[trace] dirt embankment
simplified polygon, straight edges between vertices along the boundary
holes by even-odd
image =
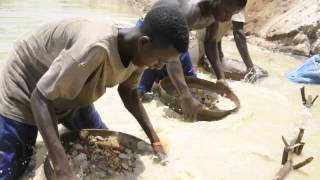
[[[263,47],[279,49],[283,51],[290,52],[294,54],[309,56],[320,52],[320,0],[250,0],[247,7],[248,22],[247,20],[246,30],[253,38],[249,38],[249,41]]]
[[[152,5],[156,0],[127,0],[129,4],[130,4],[136,9],[144,13],[148,11],[148,9],[149,11]]]

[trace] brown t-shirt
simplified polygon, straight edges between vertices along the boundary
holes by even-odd
[[[9,118],[25,123],[35,125],[30,105],[30,95],[36,86],[47,99],[52,100],[59,121],[65,120],[71,113],[73,109],[86,106],[91,104],[105,93],[106,87],[112,87],[127,80],[128,86],[133,89],[137,87],[141,73],[141,69],[131,63],[126,68],[122,63],[119,55],[117,43],[118,28],[115,23],[97,23],[83,19],[67,19],[60,21],[45,25],[32,33],[32,34],[21,39],[15,43],[14,49],[0,78],[0,113]]]

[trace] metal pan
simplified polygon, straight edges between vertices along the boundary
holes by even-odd
[[[61,135],[60,138],[63,144],[74,141],[75,140],[79,138],[81,132],[82,133],[88,133],[88,135],[99,136],[106,138],[104,137],[112,137],[112,136],[116,137],[120,145],[122,145],[138,154],[151,154],[153,153],[152,148],[148,143],[143,140],[131,135],[119,132],[109,130],[101,129],[82,129],[84,130],[74,131],[68,132]],[[44,163],[44,170],[47,180],[56,180],[52,164],[51,163],[48,156],[47,156]]]
[[[227,87],[223,85],[222,85],[217,86],[217,84],[209,81],[197,78],[189,77],[186,76],[185,79],[187,83],[190,88],[199,88],[214,92],[222,96],[224,96],[234,102],[235,106],[233,109],[227,110],[216,109],[210,110],[201,110],[197,115],[197,120],[200,121],[215,121],[220,120],[224,117],[230,114],[239,110],[240,106],[240,102],[237,96]],[[175,91],[175,89],[169,78],[166,78],[160,81],[160,99],[164,104],[168,106],[175,111],[179,113],[183,113],[182,112],[180,105],[181,103],[178,97],[174,95]]]

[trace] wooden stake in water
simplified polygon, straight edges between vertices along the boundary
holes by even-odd
[[[304,105],[309,108],[313,105],[318,98],[320,96],[316,95],[315,99],[314,97],[313,99],[311,95],[307,95],[309,96],[306,98],[305,89],[304,85],[301,89],[300,87],[301,96],[303,105]]]
[[[292,158],[294,154],[299,155],[300,155],[302,151],[305,144],[304,142],[301,142],[302,138],[304,134],[304,129],[300,127],[299,132],[297,138],[290,142],[290,145],[287,140],[282,136],[282,140],[285,146],[283,152],[281,164],[283,165],[274,177],[273,180],[283,180],[289,174],[291,170],[295,170],[300,168],[310,163],[314,158],[312,157],[310,157],[303,161],[294,165],[293,166],[293,162]]]

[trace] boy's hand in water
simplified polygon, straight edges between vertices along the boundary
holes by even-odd
[[[244,78],[244,82],[251,83],[253,83],[257,80],[258,76],[258,75],[254,68],[250,68],[247,72],[247,73]]]
[[[181,97],[181,108],[184,115],[185,120],[187,120],[192,121],[196,119],[197,114],[200,110],[205,108],[201,103],[190,95],[190,96],[185,97]]]
[[[253,83],[254,83],[259,79],[263,77],[267,77],[268,76],[268,72],[265,70],[261,68],[257,67],[253,67],[248,69],[247,73],[244,78],[244,82]]]
[[[218,87],[221,86],[225,86],[229,88],[230,88],[228,84],[225,79],[220,79],[216,81],[216,83]]]
[[[167,162],[167,156],[162,145],[161,145],[160,141],[156,141],[158,142],[153,142],[152,145],[152,147],[157,158],[156,160],[162,164],[165,165]]]
[[[70,166],[68,167],[67,167],[64,169],[59,170],[55,171],[56,179],[59,180],[78,180],[78,179]]]

